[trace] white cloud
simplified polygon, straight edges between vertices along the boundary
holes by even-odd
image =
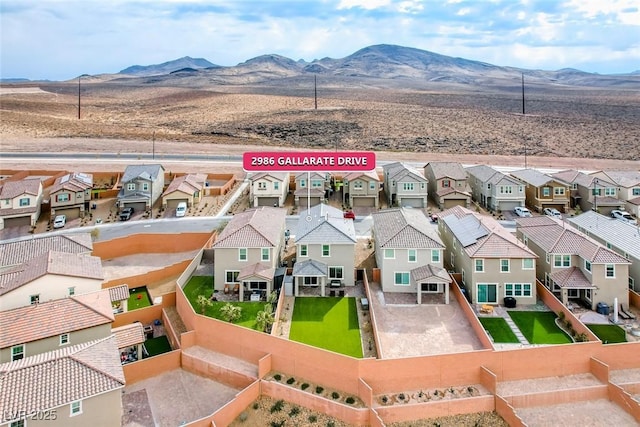
[[[341,0],[337,8],[339,9],[343,9],[360,8],[368,10],[378,9],[379,8],[389,6],[392,0]]]

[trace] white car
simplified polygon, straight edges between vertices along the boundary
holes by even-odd
[[[562,219],[562,215],[557,209],[553,208],[544,208],[543,211],[544,215],[550,216],[553,217],[560,219]]]
[[[176,217],[184,217],[186,213],[187,209],[187,203],[183,202],[181,202],[177,205],[176,210]]]
[[[525,207],[524,207],[519,206],[514,209],[515,214],[521,217],[532,217],[532,215],[530,211]]]
[[[635,220],[633,218],[628,212],[619,210],[612,210],[610,214],[612,218],[615,218],[628,223],[635,224]]]
[[[61,228],[63,228],[66,224],[66,215],[58,215],[54,218],[53,227],[54,229]]]

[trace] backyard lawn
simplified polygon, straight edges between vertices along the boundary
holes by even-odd
[[[295,299],[289,338],[292,340],[358,358],[363,358],[360,332],[355,298],[349,297],[340,298],[330,297],[304,297]]]
[[[561,330],[555,323],[556,314],[548,311],[508,311],[508,313],[516,325],[531,344],[561,344],[573,342],[568,335]]]
[[[213,291],[213,281],[212,277],[202,276],[193,276],[184,287],[184,293],[197,314],[202,314],[201,309],[197,302],[198,295],[203,295],[210,297]],[[240,319],[234,322],[234,324],[257,330],[256,316],[258,312],[263,311],[266,303],[264,302],[231,302],[232,305],[240,306],[242,310]],[[216,301],[212,301],[212,305],[205,308],[205,316],[216,318],[220,320],[224,320],[221,315],[220,310],[228,302]]]
[[[129,311],[137,309],[146,307],[151,305],[149,295],[145,286],[129,290],[130,294],[127,307]]]
[[[152,357],[164,353],[169,352],[172,350],[169,342],[167,336],[159,336],[159,337],[148,339],[143,343],[149,355],[145,357]]]
[[[623,329],[616,325],[590,324],[586,326],[604,343],[614,343],[627,342],[626,338],[626,334]]]
[[[496,318],[480,317],[479,319],[485,330],[487,330],[490,335],[495,343],[519,343],[519,341],[511,329],[503,318]]]

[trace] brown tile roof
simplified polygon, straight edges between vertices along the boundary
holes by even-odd
[[[273,280],[275,272],[275,269],[264,263],[255,263],[240,270],[238,276],[238,280],[242,280],[253,277],[259,277],[268,280]]]
[[[273,247],[277,246],[283,237],[282,228],[283,230],[286,214],[286,209],[270,207],[266,206],[248,210],[234,216],[229,222],[218,238],[213,246],[215,248],[228,248],[249,247],[258,248]]]
[[[456,180],[467,180],[467,174],[461,164],[457,162],[430,162],[425,165],[424,169],[431,168],[433,175],[435,179],[450,178]]]
[[[415,282],[430,280],[436,281],[436,283],[451,283],[452,279],[445,269],[431,264],[427,264],[411,270],[411,276]]]
[[[3,243],[0,253],[0,267],[16,265],[24,263],[30,259],[51,251],[88,254],[93,250],[92,243],[92,239],[90,233],[80,233],[82,234],[59,235],[40,237],[32,237],[25,239]]]
[[[554,254],[567,254],[576,255],[593,263],[603,264],[606,263],[629,263],[626,259],[575,229],[565,227],[561,221],[547,216],[543,217],[519,218],[516,221],[518,228],[526,237],[536,243],[545,253]]]
[[[53,185],[50,189],[50,193],[52,194],[63,189],[75,192],[83,191],[93,187],[93,174],[74,172],[65,175],[56,179]]]
[[[129,287],[125,284],[108,288],[111,302],[117,302],[127,300],[130,295]]]
[[[144,329],[142,323],[137,322],[114,328],[111,331],[116,339],[118,349],[122,349],[128,347],[142,343],[144,343],[145,339]]]
[[[452,187],[446,187],[440,189],[436,191],[436,194],[441,197],[444,196],[457,193],[464,197],[465,198],[470,197],[470,193],[469,193],[465,191],[459,191]]]
[[[19,208],[8,208],[0,209],[0,216],[8,218],[19,216],[26,214],[32,213],[37,211],[38,206],[34,206]]]
[[[429,225],[429,221],[421,210],[413,209],[400,208],[377,212],[372,215],[374,221],[373,230],[377,246],[381,248],[434,248],[444,248],[444,244],[435,230]]]
[[[165,191],[163,192],[162,197],[170,194],[176,191],[179,191],[186,194],[193,195],[198,191],[202,191],[206,181],[208,175],[202,174],[188,174],[174,178]]]
[[[556,284],[562,288],[596,288],[586,277],[579,268],[575,267],[571,267],[569,268],[563,269],[552,274],[550,277]]]
[[[361,177],[369,178],[370,180],[379,181],[380,181],[380,179],[376,171],[374,169],[373,171],[359,172],[353,172],[346,174],[343,178],[344,180],[351,181],[357,179]]]
[[[98,292],[70,297],[0,312],[0,348],[5,348],[15,345],[34,341],[66,333],[110,323],[114,320],[111,303],[108,292],[104,290]]]
[[[23,194],[38,195],[41,185],[41,179],[34,178],[30,179],[21,179],[23,180],[5,182],[0,189],[0,199],[12,199],[19,196]]]
[[[45,253],[33,258],[21,265],[15,266],[5,270],[0,270],[0,295],[3,295],[37,279],[48,274],[66,276],[77,277],[100,280],[104,278],[101,261],[99,257],[89,255],[52,251]]]
[[[55,408],[80,400],[123,388],[125,381],[115,337],[111,336],[106,338],[72,346],[0,365],[0,414],[15,414],[26,411],[27,413]]]

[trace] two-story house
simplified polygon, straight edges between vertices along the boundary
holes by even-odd
[[[457,206],[437,214],[439,218],[438,225],[440,235],[446,247],[445,262],[446,268],[460,274],[467,296],[472,304],[498,304],[506,297],[515,298],[518,304],[536,304],[536,266],[538,256],[492,217],[480,215],[462,207]]]
[[[27,178],[14,181],[5,181],[0,189],[0,229],[18,226],[35,226],[39,217],[41,210],[41,204],[43,196],[43,188],[40,178]]]
[[[4,242],[0,254],[0,271],[6,268],[13,267],[23,264],[31,259],[52,251],[59,252],[64,252],[76,254],[90,255],[93,250],[93,243],[90,233],[76,233],[72,234],[38,235],[28,238]]]
[[[252,208],[234,216],[229,222],[213,244],[214,254],[214,286],[216,290],[227,292],[237,292],[241,301],[253,294],[260,294],[261,299],[272,293],[275,268],[280,266],[282,252],[284,244],[286,209],[263,206],[258,208]]]
[[[598,303],[603,302],[613,307],[616,299],[618,303],[627,305],[629,301],[628,295],[629,261],[617,253],[573,228],[564,226],[562,221],[546,216],[517,219],[517,236],[540,258],[537,267],[537,278],[549,289],[557,295],[566,306],[570,300],[577,300],[595,310]]]
[[[85,173],[73,172],[60,177],[55,180],[49,191],[50,209],[52,219],[57,215],[65,215],[68,219],[83,218],[86,212],[90,207],[91,195],[91,191],[93,187],[93,175]]]
[[[525,184],[526,205],[539,212],[546,208],[554,208],[561,212],[567,212],[569,208],[569,186],[553,178],[546,174],[534,169],[523,169],[509,173],[514,177]]]
[[[470,188],[467,182],[467,174],[461,164],[456,162],[429,162],[424,167],[424,174],[428,181],[428,191],[430,196],[440,209],[447,209],[456,206],[469,207],[471,202]]]
[[[300,207],[302,210],[324,202],[328,196],[328,192],[330,188],[330,178],[324,174],[316,172],[302,172],[295,175],[296,188],[294,192],[295,205]]]
[[[525,206],[525,187],[522,183],[515,179],[486,165],[478,165],[466,168],[472,193],[473,199],[483,207],[493,212],[511,211],[519,206]]]
[[[379,194],[381,190],[380,180],[376,170],[365,172],[354,172],[346,174],[343,178],[343,204],[349,207],[370,207],[379,208]]]
[[[203,194],[207,178],[207,174],[188,174],[174,177],[162,194],[162,206],[166,209],[175,209],[181,203],[186,203],[188,208],[197,205]]]
[[[422,173],[409,165],[399,162],[394,162],[383,166],[384,189],[389,207],[398,206],[403,207],[426,208],[428,204],[428,189],[427,187],[428,181]]]
[[[296,262],[293,268],[294,290],[294,295],[299,295],[300,286],[320,287],[322,296],[325,296],[325,288],[327,284],[337,287],[355,285],[355,245],[357,241],[353,220],[345,219],[341,210],[325,204],[320,204],[301,212],[295,236],[296,254]]]
[[[143,212],[151,208],[161,196],[164,190],[164,168],[157,163],[152,165],[131,165],[127,166],[122,176],[121,181],[122,188],[120,190],[117,197],[117,203],[120,208],[131,207],[137,212]]]
[[[452,279],[443,267],[445,246],[435,230],[421,210],[401,208],[381,211],[373,214],[373,237],[375,244],[375,255],[378,267],[381,271],[381,284],[384,292],[416,293],[417,304],[423,303],[423,297],[427,302],[449,304],[449,285]]]
[[[262,172],[254,174],[250,178],[250,198],[252,207],[267,206],[280,207],[284,206],[289,190],[290,174],[287,172]]]
[[[629,288],[640,294],[640,229],[635,225],[605,216],[599,214],[593,211],[587,211],[582,214],[568,219],[569,223],[581,232],[622,256],[630,262],[629,271]]]
[[[579,206],[583,212],[594,210],[608,216],[612,210],[624,208],[625,202],[617,199],[617,188],[616,184],[604,178],[598,178],[592,175],[588,175],[582,172],[573,170],[566,170],[549,175],[553,178],[566,185],[570,190],[570,203],[572,207]]]
[[[617,196],[620,200],[624,201],[626,210],[637,218],[640,218],[640,171],[636,170],[607,170],[605,171],[598,171],[591,174],[597,178],[605,179],[614,183],[617,185]]]

